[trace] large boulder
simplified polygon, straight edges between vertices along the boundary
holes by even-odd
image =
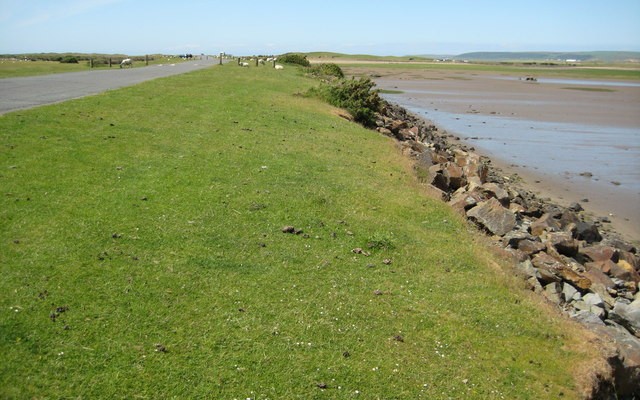
[[[545,250],[546,249],[546,245],[538,240],[526,239],[519,242],[517,248],[522,251],[531,256],[532,256]]]
[[[584,247],[580,249],[580,253],[583,259],[587,262],[591,261],[595,262],[599,262],[608,260],[612,260],[613,262],[617,262],[619,257],[617,251],[614,247],[601,245],[594,246]]]
[[[585,276],[573,270],[558,260],[544,252],[542,252],[535,255],[532,260],[532,264],[537,268],[543,282],[556,282],[565,281],[582,290],[585,290],[590,288],[592,284],[591,280]]]
[[[531,234],[535,236],[541,236],[545,232],[552,232],[559,231],[561,228],[560,224],[554,217],[552,213],[546,213],[538,219],[531,224]]]
[[[443,174],[447,179],[449,188],[452,190],[456,190],[463,186],[467,183],[466,177],[462,168],[454,163],[450,162],[445,164]]]
[[[599,232],[597,226],[593,223],[580,221],[576,225],[576,238],[579,240],[583,240],[589,243],[599,242],[603,239]]]
[[[502,236],[516,227],[516,217],[513,212],[503,207],[496,198],[492,198],[481,203],[467,211],[467,217],[471,219],[491,233],[495,235]]]
[[[620,299],[615,302],[610,318],[625,327],[637,337],[640,337],[640,299],[637,299],[630,303]]]
[[[619,260],[617,263],[613,263],[610,273],[611,276],[625,281],[629,281],[633,282],[638,283],[640,282],[640,274],[627,262],[623,260]]]
[[[485,200],[481,193],[475,191],[469,192],[463,191],[465,190],[460,190],[454,194],[449,202],[453,209],[464,215],[466,211],[475,206],[480,202]]]

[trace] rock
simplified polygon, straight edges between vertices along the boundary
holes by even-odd
[[[455,210],[464,215],[466,211],[475,206],[480,202],[485,200],[479,192],[471,192],[461,191],[454,194],[448,204]]]
[[[493,198],[479,204],[468,211],[467,216],[495,235],[502,236],[513,229],[516,224],[516,218],[514,213],[503,207],[497,199]]]
[[[581,221],[575,213],[568,209],[562,213],[562,214],[559,220],[560,224],[562,230],[566,231],[570,231],[575,234],[577,224]]]
[[[561,287],[560,283],[553,282],[544,286],[543,295],[550,301],[555,304],[560,304],[562,300],[561,295]]]
[[[591,261],[595,262],[599,262],[608,260],[612,260],[613,262],[617,262],[619,258],[617,250],[613,247],[601,245],[584,247],[579,250],[581,256],[584,261],[587,262]]]
[[[618,299],[615,304],[611,313],[610,314],[610,318],[627,329],[637,337],[640,337],[640,299],[637,299],[632,302],[630,302]]]
[[[574,286],[580,289],[585,290],[590,288],[592,283],[590,279],[574,271],[558,260],[545,253],[542,252],[535,255],[532,260],[532,264],[537,268],[541,277],[541,281],[545,283],[552,282],[558,282],[564,280],[570,283]]]
[[[536,267],[539,275],[541,283],[546,284],[553,282],[561,282],[561,278],[557,271],[564,267],[559,261],[550,256],[543,252],[535,254],[531,261],[534,267]]]
[[[629,251],[618,248],[619,260],[620,261],[624,260],[625,261],[630,265],[637,271],[640,269],[640,258],[636,255]]]
[[[515,249],[519,249],[519,245],[523,240],[535,241],[535,238],[527,232],[519,231],[511,231],[503,236],[503,242],[505,245]]]
[[[588,243],[600,242],[603,239],[599,232],[597,226],[593,223],[584,222],[580,221],[580,222],[576,224],[576,238],[579,240],[584,240]]]
[[[489,197],[494,197],[500,201],[503,206],[508,207],[510,202],[510,197],[508,192],[504,189],[495,183],[485,183],[479,188]]]
[[[462,168],[454,163],[446,163],[443,173],[447,179],[449,188],[452,190],[456,190],[462,186],[466,185],[467,180]]]
[[[547,213],[531,224],[531,234],[535,236],[540,236],[546,231],[552,232],[559,231],[561,227],[558,221],[554,218],[552,214]]]
[[[517,273],[518,273],[525,277],[526,279],[530,278],[534,278],[538,279],[539,275],[537,271],[533,266],[530,260],[528,260],[528,259],[524,261],[517,264],[516,263],[516,267]]]
[[[611,269],[609,273],[612,276],[621,279],[625,281],[631,281],[636,283],[640,282],[640,275],[630,264],[623,260],[621,260],[616,263],[611,263]]]
[[[580,300],[582,296],[581,295],[573,286],[568,283],[564,282],[562,286],[562,296],[565,302],[569,303],[575,300]]]
[[[519,242],[517,248],[522,251],[532,256],[546,249],[546,245],[539,241],[526,239]]]
[[[569,210],[576,212],[584,211],[583,207],[577,202],[573,202],[575,203],[571,203],[568,207]]]
[[[588,324],[589,328],[597,334],[602,339],[608,342],[606,345],[614,347],[608,360],[613,370],[613,385],[615,388],[615,398],[622,399],[634,399],[640,396],[640,366],[640,339],[632,335],[623,327],[612,321],[606,321],[606,325],[596,324],[598,323]]]
[[[436,164],[428,168],[428,176],[427,183],[445,192],[449,192],[449,185],[448,180],[443,173],[442,165]]]
[[[386,136],[393,137],[393,133],[392,131],[388,129],[383,127],[379,127],[378,129],[377,127],[377,131],[382,134]]]
[[[605,274],[609,274],[612,268],[615,264],[613,261],[609,260],[593,262],[588,262],[584,264],[587,269],[595,268],[601,271]]]
[[[407,128],[407,124],[404,120],[396,119],[398,120],[394,120],[386,127],[390,130],[395,134],[398,134],[401,129],[403,129]]]
[[[605,325],[604,321],[595,315],[591,313],[587,310],[583,310],[576,308],[576,311],[570,315],[570,317],[583,324],[591,326],[595,326],[599,325],[604,327]],[[584,304],[584,302],[581,303]]]
[[[568,257],[573,257],[577,255],[579,246],[578,242],[574,239],[570,233],[566,232],[555,232],[548,235],[548,240],[551,245],[558,251],[558,253]]]
[[[589,306],[594,306],[604,308],[604,303],[600,296],[598,294],[594,293],[588,293],[582,297],[582,300]]]

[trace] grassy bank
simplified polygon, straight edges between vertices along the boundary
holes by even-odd
[[[515,289],[474,242],[464,223],[442,204],[427,197],[392,141],[341,118],[336,109],[299,95],[317,82],[302,77],[295,69],[245,68],[225,65],[51,106],[0,116],[0,273],[0,398],[206,398],[299,399],[382,398],[577,398],[576,374],[592,361],[594,352],[578,330],[559,319],[525,292]],[[286,224],[303,231],[298,234],[281,232]]]

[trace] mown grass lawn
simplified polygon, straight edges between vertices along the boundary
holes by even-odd
[[[556,317],[494,268],[463,222],[440,202],[427,197],[412,175],[410,166],[391,140],[341,118],[333,107],[299,95],[316,83],[294,69],[242,68],[229,64],[73,101],[4,115],[0,124],[0,398],[130,398],[299,399],[577,398],[576,375],[596,354],[577,329]],[[299,234],[281,232],[286,224],[303,231]]]

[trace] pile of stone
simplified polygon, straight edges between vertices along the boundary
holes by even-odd
[[[441,132],[434,126],[412,115],[400,107],[388,104],[377,119],[377,131],[400,141],[405,153],[416,159],[415,167],[420,178],[435,189],[454,209],[495,239],[496,243],[514,256],[517,266],[515,271],[524,278],[528,287],[557,305],[568,314],[602,335],[607,335],[616,346],[611,362],[617,366],[613,373],[623,375],[615,382],[617,394],[633,393],[640,387],[640,295],[638,288],[640,281],[640,257],[636,248],[611,232],[601,232],[600,221],[590,221],[579,203],[564,207],[539,199],[532,193],[523,189],[491,165],[490,161]]]

